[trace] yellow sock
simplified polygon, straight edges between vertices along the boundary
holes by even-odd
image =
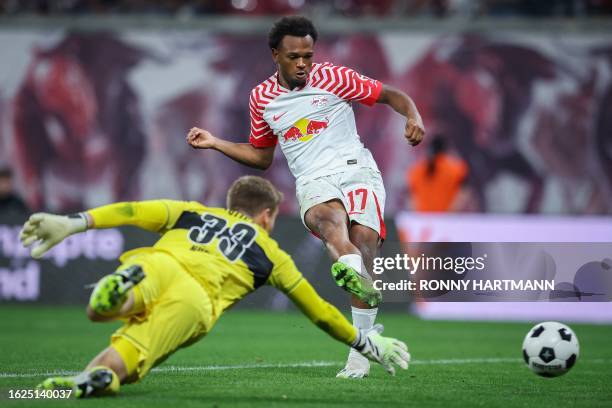
[[[125,365],[127,374],[126,378],[127,382],[135,381],[139,376],[137,371],[140,357],[140,351],[129,341],[122,337],[115,337],[112,341],[112,348],[119,354]]]

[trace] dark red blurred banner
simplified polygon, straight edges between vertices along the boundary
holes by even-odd
[[[248,138],[248,96],[250,89],[275,71],[264,36],[231,36],[192,31],[136,31],[108,32],[18,31],[2,30],[0,38],[0,161],[13,167],[29,206],[63,212],[115,201],[160,197],[194,199],[213,205],[223,204],[226,187],[238,176],[250,171],[217,153],[191,150],[183,141],[187,130],[194,125],[205,127],[224,138],[245,143]],[[367,75],[405,90],[414,98],[422,112],[429,135],[443,134],[450,140],[455,154],[466,159],[477,212],[611,213],[612,204],[612,40],[601,34],[541,34],[527,33],[438,35],[434,33],[398,32],[365,36],[328,36],[317,43],[315,59],[350,66]],[[355,107],[359,133],[379,164],[385,180],[389,215],[406,206],[405,172],[425,151],[424,147],[413,149],[402,140],[403,119],[386,107]],[[287,198],[282,209],[285,214],[297,214],[293,180],[283,159],[279,156],[265,175],[282,188]]]

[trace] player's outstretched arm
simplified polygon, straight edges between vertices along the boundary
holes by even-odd
[[[121,202],[103,206],[76,214],[66,216],[43,213],[33,214],[24,225],[20,233],[20,239],[24,246],[31,247],[31,257],[38,258],[69,236],[90,229],[99,229],[130,225],[158,233],[165,227],[175,222],[176,214],[180,214],[182,208],[188,203],[168,200],[152,200],[137,202]]]
[[[407,118],[404,136],[411,145],[416,146],[421,142],[425,134],[425,130],[422,119],[414,102],[409,96],[400,90],[387,85],[383,85],[382,89],[377,102],[389,105],[393,109]]]
[[[274,151],[274,147],[266,147],[258,148],[248,143],[236,143],[227,141],[216,137],[206,130],[194,127],[189,132],[186,138],[188,144],[197,149],[211,149],[219,151],[228,157],[242,164],[255,168],[264,170],[271,166],[273,159]]]
[[[392,376],[396,373],[394,365],[407,370],[410,359],[406,344],[394,338],[388,338],[381,335],[383,329],[382,325],[375,325],[372,329],[360,331],[350,324],[346,318],[332,305],[323,300],[306,280],[302,279],[287,295],[307,317],[320,328],[336,339],[354,348],[367,358],[382,365]]]

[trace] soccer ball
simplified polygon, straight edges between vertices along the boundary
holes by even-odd
[[[564,374],[574,366],[579,355],[579,345],[578,340],[574,332],[566,325],[556,322],[544,322],[536,325],[528,332],[523,342],[522,350],[524,359],[526,363],[533,372],[544,377],[556,377]]]

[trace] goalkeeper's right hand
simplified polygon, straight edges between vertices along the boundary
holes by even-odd
[[[32,258],[39,258],[49,250],[70,235],[87,230],[87,219],[84,213],[68,216],[61,216],[45,213],[37,213],[32,215],[24,225],[20,233],[20,240],[25,247],[29,247],[38,241],[38,245],[33,246],[30,251]]]
[[[403,369],[407,369],[410,358],[410,354],[408,353],[406,344],[399,340],[381,336],[383,329],[382,324],[377,324],[369,330],[360,330],[355,341],[352,346],[355,349],[370,360],[377,362],[383,366],[388,373],[395,376],[395,368],[393,363]]]

